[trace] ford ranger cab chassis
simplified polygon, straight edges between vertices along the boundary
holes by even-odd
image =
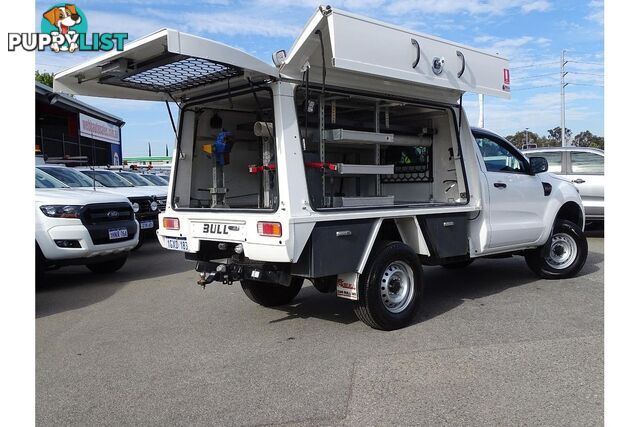
[[[166,211],[161,216],[158,240],[166,248],[185,252],[187,259],[195,261],[201,284],[239,282],[249,298],[264,306],[287,304],[296,296],[306,278],[319,290],[352,300],[357,316],[369,326],[390,331],[409,324],[421,301],[424,264],[463,268],[479,257],[525,255],[527,263],[539,276],[552,279],[576,275],[587,257],[583,206],[574,185],[547,173],[545,159],[527,159],[507,141],[489,131],[470,129],[461,101],[465,91],[509,98],[509,68],[506,58],[327,7],[319,7],[289,51],[275,52],[272,66],[230,46],[171,30],[162,30],[127,45],[123,52],[113,52],[58,74],[54,81],[54,90],[81,95],[176,102],[180,109]]]

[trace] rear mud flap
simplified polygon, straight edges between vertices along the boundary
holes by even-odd
[[[339,297],[351,300],[358,300],[358,287],[359,273],[344,273],[338,275],[336,290],[336,295]]]

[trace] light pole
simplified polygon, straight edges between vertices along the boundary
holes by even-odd
[[[525,129],[525,145],[528,149],[529,141],[529,129],[527,126]]]
[[[561,146],[566,146],[565,121],[565,88],[567,85],[565,82],[565,76],[568,74],[565,71],[565,67],[568,61],[565,60],[565,51],[563,48],[561,58],[561,106]]]

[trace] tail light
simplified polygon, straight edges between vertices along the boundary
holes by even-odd
[[[282,237],[282,227],[280,223],[276,222],[258,222],[257,226],[258,234],[262,236],[277,237]]]
[[[179,218],[164,217],[163,220],[163,228],[167,229],[168,230],[179,230],[180,228]]]

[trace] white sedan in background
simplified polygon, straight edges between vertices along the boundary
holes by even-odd
[[[548,171],[571,181],[578,189],[583,202],[587,221],[604,220],[604,151],[596,148],[570,147],[541,147],[521,151],[527,156],[546,157],[549,167]]]

